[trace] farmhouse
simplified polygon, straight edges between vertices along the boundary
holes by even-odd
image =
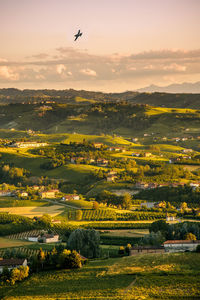
[[[165,251],[168,252],[180,252],[191,251],[195,251],[198,245],[200,245],[200,240],[168,240],[163,243]]]
[[[168,216],[167,214],[166,219],[167,223],[169,221],[175,221],[176,219],[176,217],[174,216]]]
[[[42,234],[38,234],[36,235],[32,235],[27,237],[28,241],[36,242],[47,243],[51,243],[58,242],[59,240],[59,235],[50,234],[46,234],[40,235]]]
[[[137,182],[135,185],[135,188],[140,189],[147,189],[148,187],[148,183],[141,182]]]
[[[164,253],[165,251],[164,247],[162,246],[158,247],[160,246],[138,246],[136,247],[132,247],[130,250],[129,254],[130,256],[142,254],[155,253]]]
[[[140,155],[140,153],[132,153],[131,155],[134,157],[139,157]]]
[[[118,176],[114,175],[110,174],[111,175],[108,175],[106,179],[107,179],[107,182],[114,182],[117,177]]]
[[[18,195],[18,196],[23,198],[24,197],[28,197],[28,193],[24,191],[20,191]]]
[[[198,183],[190,183],[189,186],[190,184],[190,188],[191,186],[193,190],[196,190],[199,186],[200,184]]]
[[[99,149],[104,145],[101,143],[95,143],[93,144],[95,148]]]
[[[190,153],[194,151],[191,149],[183,149],[183,153]]]
[[[144,155],[144,157],[149,157],[153,154],[149,152],[145,152]]]
[[[40,237],[39,241],[45,243],[51,243],[58,242],[59,240],[59,235],[49,234],[44,234],[44,235]]]
[[[75,194],[67,194],[69,195],[64,195],[61,200],[64,201],[79,200],[80,200],[80,199],[79,195]]]
[[[109,147],[108,150],[111,151],[125,152],[125,149],[120,147]]]
[[[50,190],[41,192],[39,193],[42,199],[45,198],[55,198],[57,193],[59,193],[59,190],[57,189],[53,189],[55,190]]]
[[[9,271],[20,266],[27,266],[27,259],[1,259],[0,257],[0,273],[2,273],[3,272],[3,268],[7,267]]]
[[[27,237],[28,241],[34,242],[38,242],[39,237],[40,239],[40,234],[36,234],[38,235],[32,235]]]
[[[8,196],[12,196],[13,195],[12,191],[9,190],[5,191],[1,190],[3,191],[0,191],[0,197]]]
[[[107,166],[108,164],[108,160],[100,158],[101,159],[97,159],[97,165],[100,166]]]

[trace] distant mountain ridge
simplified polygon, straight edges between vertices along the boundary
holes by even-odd
[[[200,80],[199,82],[191,83],[186,82],[179,84],[171,84],[167,86],[162,86],[152,85],[136,90],[139,92],[158,92],[175,93],[200,93]]]
[[[200,109],[200,93],[180,93],[152,92],[148,92],[128,91],[121,93],[107,93],[91,91],[81,90],[68,89],[64,90],[53,90],[48,89],[40,90],[31,90],[27,89],[23,90],[19,90],[14,88],[0,89],[0,104],[17,103],[28,103],[51,102],[71,104],[81,104],[88,105],[92,103],[99,102],[107,103],[108,102],[121,102],[126,101],[135,104],[147,104],[152,106],[156,106],[178,108],[187,108]],[[200,86],[200,82],[195,85]],[[152,88],[157,86],[151,86]]]

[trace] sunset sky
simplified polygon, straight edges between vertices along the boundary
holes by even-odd
[[[43,88],[62,89],[72,88],[111,92],[119,92],[127,90],[133,90],[153,84],[163,86],[175,83],[200,81],[200,0],[52,0],[0,0],[0,88],[13,87],[22,89],[26,88],[39,89]],[[79,28],[84,34],[74,43],[74,36]]]

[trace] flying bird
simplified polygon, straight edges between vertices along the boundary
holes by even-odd
[[[81,35],[82,37],[82,33],[80,32],[80,28],[78,32],[78,33],[73,36],[75,36],[75,40],[73,41],[76,41]]]

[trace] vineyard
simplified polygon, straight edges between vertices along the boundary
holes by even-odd
[[[79,211],[71,210],[66,213],[66,216],[68,220],[74,220],[95,221],[118,220],[131,221],[150,220],[165,219],[166,217],[166,213],[156,212],[137,212],[137,211],[125,213],[119,213],[113,210],[105,209],[100,209],[96,210],[92,209],[85,209],[81,211]]]
[[[33,249],[25,247],[15,247],[17,248],[13,248],[7,249],[8,248],[0,249],[0,257],[2,257],[7,258],[8,256],[17,257],[28,257],[35,256],[39,253],[39,249]]]

